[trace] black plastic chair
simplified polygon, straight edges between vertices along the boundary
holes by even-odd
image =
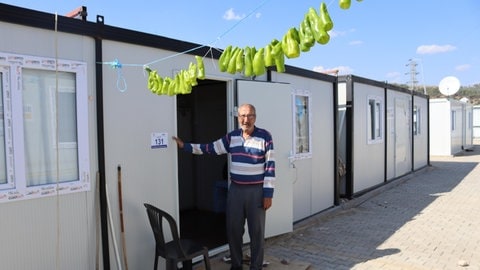
[[[158,265],[158,256],[163,257],[166,261],[166,269],[169,270],[178,269],[178,263],[182,261],[182,269],[192,269],[192,259],[198,256],[203,256],[206,270],[210,270],[210,262],[208,252],[208,248],[190,239],[182,239],[179,237],[178,228],[175,219],[167,213],[147,203],[144,203],[150,223],[155,239],[156,244],[155,251],[155,257],[154,270],[156,270]],[[163,228],[163,222],[165,219],[168,223],[173,240],[167,242],[166,239]]]

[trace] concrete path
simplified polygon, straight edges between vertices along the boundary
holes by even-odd
[[[457,269],[480,270],[480,146],[476,145],[473,151],[454,157],[431,157],[431,166],[404,178],[396,180],[391,183],[332,209],[316,215],[296,224],[292,233],[281,235],[267,240],[266,254],[283,260],[299,261],[311,264],[310,269],[324,269],[395,270],[399,269],[418,270]]]

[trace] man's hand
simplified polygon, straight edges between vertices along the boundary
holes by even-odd
[[[265,210],[268,210],[272,205],[272,198],[264,198],[264,202],[263,205]]]
[[[180,138],[173,136],[172,137],[172,138],[177,144],[179,148],[183,148],[184,147],[184,143],[183,142]]]

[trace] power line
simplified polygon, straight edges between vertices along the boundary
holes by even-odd
[[[410,80],[408,81],[409,87],[410,90],[415,91],[417,88],[418,81],[417,79],[417,75],[419,74],[417,71],[417,67],[418,65],[415,59],[409,59],[409,63],[405,65],[408,66],[409,66],[409,72],[405,73],[406,75],[410,75]]]

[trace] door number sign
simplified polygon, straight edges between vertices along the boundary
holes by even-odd
[[[151,134],[151,147],[152,149],[161,148],[166,148],[168,145],[168,134],[166,133],[155,133],[155,132]]]

